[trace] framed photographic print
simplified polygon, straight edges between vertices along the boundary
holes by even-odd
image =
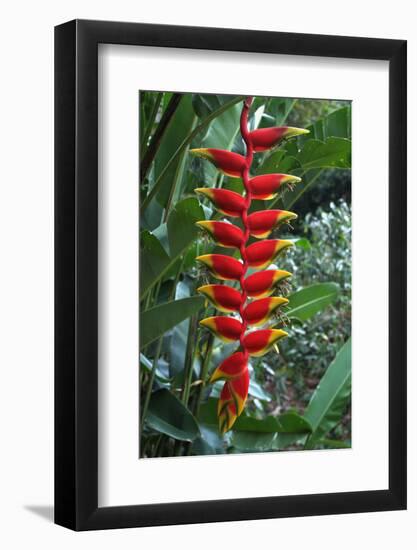
[[[406,41],[91,21],[71,21],[55,28],[56,265],[55,522],[79,530],[405,509],[406,505]]]

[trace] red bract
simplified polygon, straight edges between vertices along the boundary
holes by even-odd
[[[274,198],[283,184],[294,184],[300,182],[301,178],[292,175],[282,174],[266,174],[254,177],[249,180],[249,184],[252,198],[262,200],[266,200]]]
[[[208,148],[203,148],[199,149],[194,149],[189,151],[196,156],[209,160],[214,166],[225,174],[231,177],[240,177],[245,164],[245,158],[236,153],[220,149]]]
[[[244,157],[235,153],[218,149],[194,149],[192,153],[208,160],[226,175],[241,178],[245,191],[245,196],[225,189],[209,189],[197,188],[196,192],[207,197],[221,213],[234,217],[240,217],[243,229],[229,223],[211,220],[198,222],[199,226],[206,230],[217,243],[223,246],[238,248],[243,263],[231,257],[218,254],[201,255],[196,259],[205,264],[216,278],[239,281],[241,291],[225,285],[204,285],[197,290],[207,297],[217,309],[227,312],[239,312],[241,321],[235,318],[222,316],[209,317],[200,323],[226,342],[239,342],[240,349],[222,361],[213,372],[210,381],[225,380],[218,403],[219,430],[223,433],[231,429],[236,419],[242,412],[248,395],[249,381],[248,356],[260,356],[269,351],[279,339],[288,335],[285,331],[278,329],[263,329],[247,333],[247,327],[264,324],[278,308],[288,302],[287,298],[270,296],[281,281],[292,275],[288,271],[276,269],[261,271],[245,277],[249,267],[264,268],[274,260],[280,251],[292,245],[292,241],[279,239],[264,240],[246,246],[250,235],[262,239],[268,236],[279,224],[295,218],[296,214],[281,210],[266,210],[248,214],[252,198],[266,200],[274,197],[282,185],[302,181],[298,177],[285,174],[265,174],[250,178],[249,174],[254,152],[263,151],[275,146],[282,139],[308,132],[295,128],[286,127],[261,129],[248,132],[248,114],[253,98],[247,98],[244,102],[240,122],[241,135],[246,146],[246,153]],[[247,296],[257,299],[247,304]]]
[[[195,223],[207,232],[217,244],[229,248],[240,248],[240,247],[244,241],[244,235],[240,228],[228,222],[214,221],[200,221]]]
[[[217,408],[219,423],[219,430],[223,433],[231,429],[236,419],[242,412],[247,398],[249,386],[249,374],[246,368],[239,377],[225,383],[221,392]]]
[[[197,289],[198,292],[206,296],[215,307],[221,311],[228,312],[238,311],[242,302],[242,294],[237,290],[226,285],[214,284],[204,285]]]
[[[268,297],[262,299],[256,300],[248,304],[243,311],[243,319],[247,321],[248,325],[259,325],[265,323],[278,307],[288,303],[288,299],[281,297]]]
[[[251,132],[250,137],[255,152],[265,151],[277,145],[281,140],[300,135],[309,133],[309,130],[291,127],[283,127],[275,127],[258,129]]]
[[[246,254],[248,265],[251,267],[263,268],[270,264],[280,252],[280,251],[293,245],[292,241],[277,239],[273,239],[253,243],[246,248]]]
[[[224,280],[240,280],[243,273],[243,264],[234,258],[225,255],[217,254],[209,254],[205,255],[199,256],[195,259],[204,264],[217,279]]]
[[[297,218],[297,214],[283,210],[263,210],[265,211],[260,211],[250,214],[247,219],[249,229],[251,235],[257,238],[264,238],[269,236],[273,229],[274,229],[280,224]]]
[[[242,323],[238,320],[234,318],[230,317],[220,316],[215,316],[204,319],[199,323],[207,328],[216,336],[222,340],[226,342],[232,342],[239,339],[242,331]]]
[[[249,355],[258,357],[263,355],[268,352],[275,343],[280,339],[288,335],[285,331],[278,329],[260,329],[262,330],[257,330],[248,334],[244,338],[243,343],[249,354]]]
[[[271,270],[260,271],[249,276],[244,280],[243,287],[249,297],[253,297],[262,298],[268,296],[273,293],[276,285],[281,281],[291,276],[290,272],[283,270],[277,270],[269,269]]]
[[[247,368],[248,359],[243,352],[236,352],[224,360],[215,370],[210,378],[210,382],[213,383],[218,380],[222,379],[229,380],[240,376]]]
[[[239,217],[245,208],[246,201],[244,197],[235,192],[226,189],[204,188],[196,188],[194,191],[205,196],[212,202],[219,212],[232,217]]]

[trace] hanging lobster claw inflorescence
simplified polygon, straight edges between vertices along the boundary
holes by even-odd
[[[307,133],[308,130],[289,127],[264,128],[252,131],[248,130],[248,115],[253,98],[249,97],[244,101],[240,122],[241,134],[246,146],[246,156],[219,149],[194,149],[190,153],[208,160],[220,171],[227,176],[242,179],[245,190],[245,196],[230,190],[210,188],[196,188],[196,192],[210,200],[217,210],[227,216],[241,218],[243,229],[227,221],[202,221],[197,223],[218,245],[239,250],[241,260],[221,254],[208,254],[197,257],[198,261],[206,266],[216,279],[240,282],[240,291],[225,284],[207,284],[197,289],[220,311],[228,315],[208,317],[199,323],[225,342],[236,342],[240,347],[216,368],[211,377],[211,382],[225,380],[218,404],[219,429],[223,433],[231,429],[236,419],[242,412],[248,395],[249,383],[248,361],[250,356],[259,357],[268,352],[279,340],[288,335],[284,330],[269,328],[248,330],[266,323],[288,300],[281,296],[272,296],[277,286],[291,276],[289,272],[277,269],[266,269],[284,249],[293,245],[292,241],[280,239],[266,239],[275,228],[296,218],[296,214],[282,210],[265,210],[248,214],[252,199],[268,200],[274,198],[284,184],[291,185],[302,180],[296,176],[284,174],[268,174],[251,177],[250,172],[254,153],[266,151],[279,144],[283,139]],[[247,246],[247,241],[251,236],[259,240]],[[247,276],[248,267],[259,270]],[[231,315],[239,314],[239,319]]]

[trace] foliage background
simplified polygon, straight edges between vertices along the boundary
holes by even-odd
[[[273,152],[255,156],[254,173],[283,172],[303,176],[303,183],[281,197],[277,203],[256,201],[254,208],[282,207],[296,211],[299,216],[292,232],[282,236],[295,239],[296,245],[285,258],[279,258],[279,267],[294,273],[288,315],[291,319],[290,336],[281,343],[279,356],[272,352],[252,364],[250,395],[244,416],[237,421],[234,429],[223,437],[217,432],[215,408],[219,387],[206,385],[207,379],[219,361],[234,349],[219,342],[198,327],[198,321],[213,312],[194,291],[206,278],[194,261],[196,255],[213,251],[216,247],[196,231],[195,221],[218,216],[207,203],[201,205],[193,193],[193,188],[214,185],[242,191],[241,181],[223,177],[208,163],[187,154],[192,147],[216,147],[244,152],[239,130],[241,98],[232,96],[147,92],[140,93],[141,302],[140,336],[141,420],[140,448],[142,457],[264,451],[311,448],[337,448],[350,446],[350,397],[351,391],[350,350],[351,255],[350,168],[351,162],[350,103],[342,101],[255,97],[250,123],[252,128],[285,124],[310,128],[310,134],[286,143]]]

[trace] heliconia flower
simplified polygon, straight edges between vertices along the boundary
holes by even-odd
[[[250,267],[264,268],[275,259],[279,252],[293,245],[293,242],[289,240],[277,239],[271,239],[269,240],[265,240],[251,244],[246,249],[247,262]]]
[[[275,197],[284,183],[289,185],[302,181],[299,177],[286,174],[267,174],[249,177],[254,152],[261,152],[276,146],[283,139],[307,133],[307,130],[289,127],[264,128],[250,131],[248,125],[249,113],[253,98],[244,99],[240,121],[241,134],[246,147],[246,156],[219,149],[194,149],[190,153],[208,160],[227,176],[242,178],[245,195],[224,189],[210,188],[196,188],[196,192],[208,198],[219,212],[228,216],[241,218],[242,225],[236,226],[223,221],[207,220],[196,223],[203,229],[220,245],[239,249],[242,262],[233,257],[220,254],[208,254],[200,256],[196,260],[206,265],[216,279],[238,281],[241,289],[236,289],[226,285],[212,284],[201,286],[198,290],[219,310],[227,313],[238,312],[240,317],[214,316],[201,320],[200,324],[206,327],[216,336],[227,342],[237,342],[238,350],[221,362],[213,372],[210,381],[225,380],[218,403],[219,430],[223,433],[231,429],[237,417],[242,413],[248,395],[249,381],[248,356],[263,356],[279,340],[288,335],[284,330],[268,328],[247,332],[248,327],[261,325],[267,322],[278,308],[289,302],[285,297],[271,297],[280,282],[292,275],[287,270],[271,269],[257,272],[246,276],[249,267],[262,269],[269,265],[282,250],[293,245],[293,241],[280,239],[265,239],[280,224],[296,218],[296,214],[282,210],[268,210],[249,213],[252,199],[265,200]],[[263,240],[247,245],[249,235]],[[247,304],[247,297],[256,299]]]
[[[249,185],[253,199],[266,200],[274,198],[280,188],[284,184],[293,184],[301,182],[301,178],[293,175],[281,174],[266,174],[262,175],[256,176],[249,180]]]
[[[197,256],[196,260],[206,265],[214,277],[221,280],[239,280],[243,272],[243,264],[233,257],[219,254],[209,254],[205,255]]]
[[[281,297],[266,297],[249,303],[245,308],[243,312],[243,317],[249,325],[260,325],[266,322],[278,307],[288,303],[288,299]]]
[[[269,236],[273,229],[274,229],[281,223],[288,222],[298,217],[295,213],[283,210],[264,210],[250,214],[247,219],[248,224],[251,235],[257,238],[265,238]]]
[[[209,160],[215,167],[226,175],[232,177],[241,177],[242,171],[245,165],[246,158],[236,153],[221,149],[207,148],[201,148],[199,149],[194,149],[190,150],[190,153],[196,156]]]
[[[210,383],[213,383],[218,380],[222,379],[226,380],[230,380],[239,376],[240,376],[247,367],[248,362],[243,352],[235,352],[230,356],[223,361],[215,370],[212,375],[210,379]]]
[[[249,386],[249,374],[248,369],[245,369],[239,377],[230,380],[225,383],[221,392],[218,404],[218,408],[219,430],[223,433],[231,429],[236,419],[242,412],[247,398]]]
[[[224,189],[210,188],[196,188],[194,191],[205,196],[212,202],[219,212],[232,217],[239,217],[245,208],[246,203],[245,198],[236,192]]]
[[[216,284],[210,284],[199,287],[197,291],[207,297],[207,298],[218,310],[229,313],[229,312],[238,311],[242,301],[242,294],[237,290],[226,285]]]
[[[199,323],[209,329],[215,336],[228,343],[238,340],[242,331],[243,326],[241,322],[237,319],[231,317],[221,316],[214,316],[201,320]]]
[[[247,334],[244,338],[243,343],[246,349],[251,356],[259,357],[267,353],[274,344],[281,338],[288,336],[286,332],[280,329],[261,329]]]
[[[309,133],[309,130],[285,126],[281,127],[274,127],[258,129],[250,132],[250,138],[255,152],[261,152],[269,149],[277,145],[281,140]]]
[[[290,272],[283,270],[275,270],[271,269],[269,270],[259,271],[248,276],[244,281],[244,287],[249,297],[263,298],[271,295],[274,291],[275,287],[280,281],[284,280],[292,275]]]
[[[239,248],[243,242],[244,238],[244,234],[240,228],[228,222],[216,221],[204,221],[206,220],[196,222],[197,225],[206,231],[213,239],[216,243],[227,248]]]

